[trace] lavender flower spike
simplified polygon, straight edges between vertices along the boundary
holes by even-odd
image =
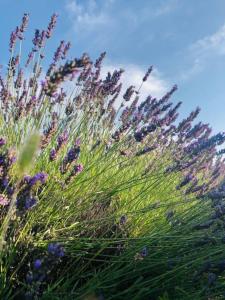
[[[50,243],[48,246],[48,252],[53,255],[60,258],[61,256],[62,258],[65,254],[63,247],[57,243]]]
[[[38,173],[29,180],[29,185],[31,186],[35,185],[38,181],[40,181],[42,185],[43,184],[46,182],[48,175],[46,173],[42,172]]]
[[[36,259],[34,262],[34,268],[36,269],[40,269],[42,264],[42,261],[40,259]]]
[[[1,147],[6,144],[6,140],[5,139],[1,137],[0,140],[0,147]]]
[[[143,82],[147,81],[147,80],[153,69],[153,66],[150,66],[147,71],[142,80],[143,80]]]

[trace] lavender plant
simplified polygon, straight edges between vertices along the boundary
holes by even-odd
[[[105,78],[101,75],[101,67],[106,54],[104,51],[94,63],[85,52],[80,58],[65,60],[72,44],[61,40],[48,68],[43,68],[47,42],[51,37],[57,21],[57,14],[53,15],[46,29],[35,30],[31,51],[23,58],[21,51],[30,15],[24,14],[21,24],[11,33],[9,45],[10,56],[7,68],[1,70],[0,83],[0,233],[0,299],[191,299],[224,299],[224,247],[224,168],[223,150],[218,151],[217,147],[225,142],[225,133],[213,135],[208,124],[194,122],[200,111],[198,107],[184,120],[178,121],[180,102],[173,104],[171,97],[177,89],[175,85],[163,98],[157,99],[150,95],[144,100],[141,96],[141,89],[151,74],[153,67],[149,67],[139,87],[130,86],[123,94],[121,77],[124,71],[120,69],[108,74]]]

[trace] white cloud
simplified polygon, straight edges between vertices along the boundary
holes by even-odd
[[[110,17],[107,13],[105,8],[109,5],[113,3],[113,1],[111,0],[105,0],[105,2],[104,6],[100,8],[95,0],[89,0],[86,2],[80,3],[79,4],[77,0],[74,0],[67,2],[66,9],[70,16],[74,26],[73,29],[76,31],[80,31],[81,29],[86,31],[90,31],[97,26],[107,24],[110,22]]]
[[[124,69],[125,71],[122,75],[121,81],[123,85],[121,95],[123,95],[125,91],[129,86],[133,85],[138,89],[146,72],[146,70],[144,70],[138,66],[137,65],[129,64],[125,65],[113,64],[104,64],[102,70],[102,76],[105,77],[108,71],[112,72],[115,70]],[[150,75],[148,79],[142,86],[140,92],[140,101],[141,101],[145,100],[147,96],[151,95],[151,96],[159,98],[163,96],[171,87],[166,80],[164,80],[158,70],[154,69],[152,73]]]
[[[142,26],[141,24],[147,20],[166,15],[172,12],[177,8],[178,0],[165,0],[157,2],[157,6],[153,7],[147,2],[142,5],[140,9],[137,10],[133,9],[132,5],[127,4],[129,1],[123,3],[115,0],[106,0],[102,1],[92,0],[68,0],[65,8],[71,19],[73,24],[74,31],[78,32],[82,29],[82,33],[91,32],[101,25],[107,26],[114,25],[114,27],[118,27],[118,22],[122,27],[124,23],[129,23],[129,26]]]
[[[225,24],[222,26],[214,33],[212,35],[206,36],[198,40],[191,45],[188,50],[189,51],[188,55],[192,60],[190,67],[180,74],[180,79],[185,81],[191,79],[195,75],[203,71],[207,65],[210,60],[216,58],[214,57],[225,55]]]
[[[212,34],[212,35],[204,37],[205,38],[200,39],[193,44],[190,48],[196,55],[204,56],[213,55],[225,55],[225,23],[223,26],[219,28],[219,30]]]

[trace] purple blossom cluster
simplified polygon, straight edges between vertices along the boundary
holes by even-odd
[[[52,161],[56,159],[57,157],[57,155],[63,146],[64,145],[67,143],[68,139],[69,136],[67,131],[64,131],[62,134],[57,137],[57,144],[55,148],[51,149],[49,156],[50,161]]]
[[[51,272],[54,272],[54,269],[60,262],[65,255],[65,253],[64,249],[60,244],[56,243],[50,243],[48,246],[47,253],[46,253],[40,258],[36,258],[31,265],[30,270],[27,272],[26,277],[26,281],[28,288],[28,292],[27,290],[26,296],[33,298],[41,296],[42,288],[42,286],[46,284],[48,282],[50,275],[51,277]]]
[[[24,181],[31,187],[35,185],[36,183],[40,182],[42,184],[46,183],[46,182],[48,175],[46,173],[42,172],[41,172],[39,173],[38,173],[35,175],[31,177],[29,176],[25,176]]]
[[[37,205],[38,197],[37,193],[38,191],[38,195],[41,191],[39,185],[43,185],[46,183],[48,176],[45,172],[40,172],[33,176],[28,175],[24,176],[24,177],[20,184],[20,189],[18,194],[17,195],[17,199],[16,203],[18,211],[27,211],[31,209],[35,206]],[[36,195],[34,195],[35,193],[34,192],[36,191]]]
[[[66,173],[66,172],[72,163],[73,163],[79,158],[80,152],[80,147],[79,142],[76,142],[75,145],[70,148],[67,153],[60,167],[60,170],[62,174]],[[82,168],[81,164],[79,168],[77,169]],[[73,171],[76,172],[76,171],[77,170]],[[75,167],[76,169],[76,166]]]
[[[11,168],[12,168],[16,161],[16,154],[13,148],[8,149],[6,146],[7,146],[6,140],[4,138],[0,138],[0,143],[2,148],[3,148],[1,153],[0,154],[0,193],[1,197],[0,202],[2,206],[7,206],[10,202],[11,197],[15,189],[12,182],[11,182],[12,177],[10,173]]]
[[[23,35],[27,27],[29,20],[29,14],[25,13],[24,13],[21,24],[18,28],[18,25],[15,30],[11,33],[9,47],[11,53],[15,45],[17,39],[22,40],[24,39],[24,37]]]
[[[82,172],[83,170],[84,169],[82,164],[77,164],[79,165],[75,165],[72,170],[71,172],[66,179],[65,182],[67,184],[76,176]]]
[[[56,257],[57,258],[59,258],[64,257],[65,253],[63,247],[57,243],[50,243],[48,246],[48,253]]]

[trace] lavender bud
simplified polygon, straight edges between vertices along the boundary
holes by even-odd
[[[57,157],[57,151],[55,149],[51,149],[49,156],[50,161],[54,161]]]
[[[147,80],[153,69],[153,66],[150,66],[147,71],[145,75],[142,80],[143,82],[147,81]]]
[[[124,97],[125,101],[129,101],[131,98],[134,92],[134,89],[135,87],[131,85],[126,91],[124,95],[123,94],[123,99]]]
[[[42,172],[38,173],[29,180],[29,184],[30,186],[34,186],[38,181],[42,183],[40,184],[44,184],[46,182],[48,175],[46,173]]]
[[[38,270],[39,269],[40,269],[42,265],[42,261],[40,259],[36,259],[34,262],[34,268]]]
[[[56,25],[58,15],[54,13],[51,18],[50,22],[48,26],[46,34],[46,38],[49,39],[51,36],[54,29]]]
[[[28,273],[26,276],[26,282],[29,284],[31,284],[34,278],[33,279],[33,274],[32,273]]]
[[[35,198],[31,197],[27,197],[25,201],[25,206],[24,206],[26,210],[30,210],[32,208],[37,204],[37,200]]]
[[[27,27],[29,20],[29,15],[28,13],[24,13],[24,15],[22,19],[22,24],[21,22],[20,30],[21,34],[20,39],[23,39],[23,34],[25,31]]]
[[[6,140],[4,138],[0,138],[0,147],[1,147],[6,144]]]
[[[57,243],[50,243],[48,246],[48,253],[49,253],[55,256],[60,258],[64,256],[65,254],[63,247]]]

